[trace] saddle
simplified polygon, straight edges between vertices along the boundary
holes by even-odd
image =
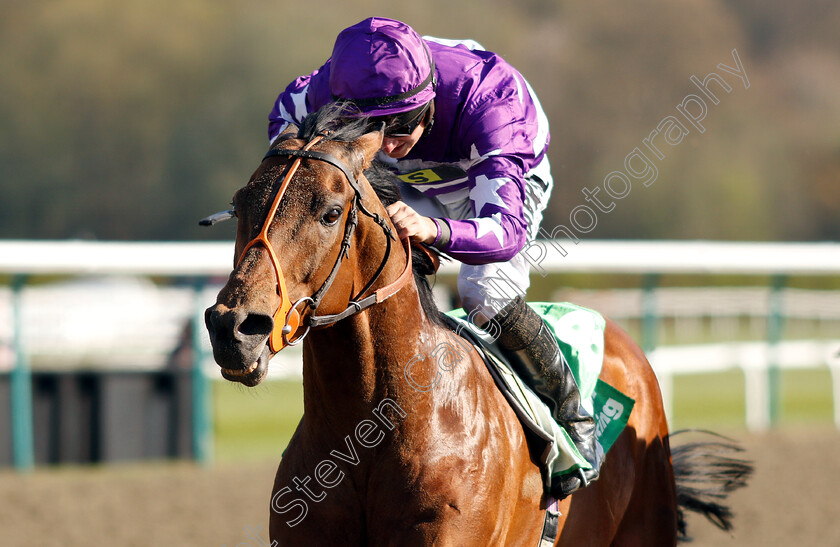
[[[450,329],[471,344],[482,357],[497,386],[521,422],[531,451],[540,466],[545,492],[549,495],[557,486],[561,477],[582,467],[588,468],[589,464],[580,454],[566,431],[553,419],[549,408],[528,385],[528,381],[517,375],[502,351],[491,336],[468,321],[463,310],[455,310],[443,315],[444,321]],[[605,321],[597,312],[568,303],[528,303],[532,308],[543,317],[551,328],[579,386],[582,404],[596,420],[596,437],[606,454],[626,425],[635,401],[598,378],[603,362],[603,336]]]

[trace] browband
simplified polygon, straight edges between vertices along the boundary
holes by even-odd
[[[291,156],[319,160],[331,164],[343,172],[354,191],[360,194],[360,189],[355,177],[345,164],[337,159],[332,155],[312,150],[288,149],[271,149],[265,155],[263,160],[270,157],[281,156]]]

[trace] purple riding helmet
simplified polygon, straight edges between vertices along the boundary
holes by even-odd
[[[342,31],[337,37],[332,54],[329,87],[334,100],[342,99],[348,100],[358,108],[357,114],[378,117],[407,113],[420,109],[430,103],[435,96],[436,79],[434,63],[428,48],[422,38],[409,26],[399,21],[373,17],[365,20]]]

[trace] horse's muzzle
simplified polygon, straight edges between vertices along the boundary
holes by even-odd
[[[239,309],[231,309],[221,304],[217,304],[205,310],[205,321],[213,350],[214,359],[221,368],[223,376],[228,380],[235,381],[251,386],[256,385],[264,378],[271,352],[267,345],[268,338],[274,327],[274,319],[269,315],[258,313],[249,313]]]

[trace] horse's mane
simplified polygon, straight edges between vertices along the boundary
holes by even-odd
[[[303,121],[296,135],[292,132],[283,134],[275,141],[274,145],[291,138],[296,138],[308,141],[320,134],[324,135],[324,140],[345,143],[351,155],[358,152],[350,144],[371,130],[370,118],[364,116],[350,118],[346,117],[347,108],[340,103],[331,103],[308,115]],[[413,272],[422,308],[429,320],[440,326],[445,326],[435,301],[426,275],[435,270],[429,257],[412,246]],[[375,160],[369,168],[363,172],[384,207],[402,199],[397,182],[397,175],[382,162]]]

